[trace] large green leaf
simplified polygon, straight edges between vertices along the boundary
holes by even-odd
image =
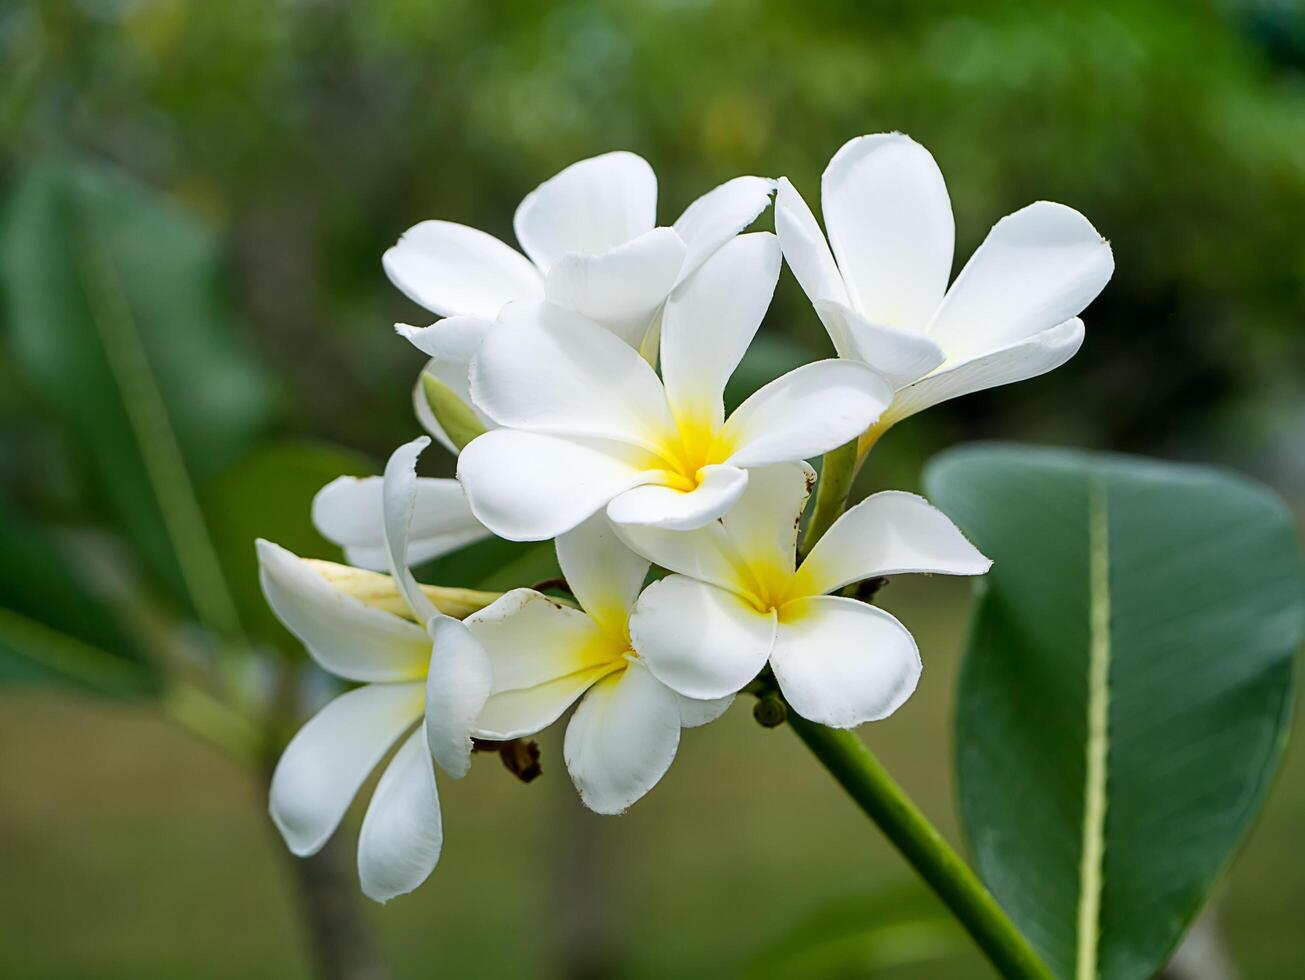
[[[926,491],[996,563],[982,585],[959,691],[957,741],[961,810],[974,855],[985,881],[1059,976],[1116,980],[1150,977],[1161,967],[1226,865],[1265,798],[1285,743],[1291,699],[1292,663],[1305,629],[1305,576],[1291,514],[1279,499],[1246,478],[1211,470],[1108,455],[989,446],[954,450],[937,459],[926,472]]]
[[[202,223],[147,189],[106,170],[52,164],[27,171],[10,196],[0,234],[0,274],[12,351],[26,380],[71,430],[113,514],[159,576],[214,629],[233,633],[239,629],[194,492],[193,482],[222,469],[242,452],[264,420],[270,402],[264,376],[242,353],[220,299],[216,239]]]

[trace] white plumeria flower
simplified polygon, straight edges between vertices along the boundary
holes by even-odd
[[[644,342],[655,315],[674,286],[696,270],[709,255],[755,220],[768,204],[774,181],[746,175],[726,182],[692,203],[671,227],[656,227],[657,179],[649,163],[631,152],[617,151],[580,161],[566,168],[527,195],[515,212],[514,229],[525,255],[488,234],[460,224],[431,220],[414,225],[384,256],[383,265],[391,281],[413,301],[445,319],[425,329],[398,323],[395,328],[432,359],[425,368],[467,401],[467,369],[479,343],[507,302],[548,300],[602,324],[636,349]],[[418,385],[413,398],[423,424],[451,450],[453,446],[435,420]]]
[[[828,244],[808,206],[788,180],[781,178],[776,200],[776,228],[788,263],[822,319],[840,356],[866,362],[881,372],[896,388],[895,400],[880,421],[881,429],[931,406],[961,395],[1038,376],[1064,363],[1080,348],[1085,332],[1078,314],[1098,295],[1113,274],[1111,247],[1080,212],[1045,200],[1028,206],[999,221],[948,289],[954,246],[954,220],[943,176],[929,151],[909,138],[895,132],[853,138],[836,153],[823,174],[821,194]]]
[[[618,532],[639,554],[676,573],[650,585],[642,594],[629,623],[633,645],[656,677],[685,696],[707,699],[737,692],[769,662],[784,697],[801,716],[840,729],[889,716],[913,693],[922,668],[914,638],[896,618],[872,605],[830,593],[867,578],[915,572],[974,575],[986,573],[991,563],[970,544],[947,517],[916,495],[892,491],[875,494],[847,511],[830,528],[799,567],[795,559],[798,522],[816,475],[804,462],[752,471],[744,498],[720,521],[695,531],[673,533],[650,527],[621,527]]]
[[[270,794],[270,813],[292,852],[303,857],[317,852],[335,830],[362,783],[395,742],[411,730],[383,774],[364,817],[358,849],[358,867],[363,892],[380,903],[416,888],[436,866],[442,846],[442,823],[432,761],[456,779],[470,768],[471,726],[489,694],[490,668],[484,651],[464,624],[439,612],[407,571],[406,543],[416,490],[415,460],[429,440],[424,437],[397,449],[386,468],[384,526],[392,573],[413,620],[376,608],[337,588],[307,562],[268,541],[258,541],[261,583],[270,607],[324,670],[362,685],[327,703],[291,740],[274,771]]]
[[[323,537],[343,548],[346,561],[352,566],[379,571],[389,570],[389,550],[386,545],[383,518],[383,478],[341,476],[325,486],[315,495],[312,505],[312,522]],[[473,516],[460,484],[454,479],[417,478],[407,557],[409,565],[419,565],[490,536],[490,532]]]
[[[612,521],[684,530],[699,527],[724,514],[743,493],[750,468],[812,457],[842,445],[874,422],[891,399],[891,390],[873,370],[853,361],[834,359],[804,365],[759,389],[726,419],[722,391],[760,325],[777,281],[781,257],[774,235],[757,232],[733,238],[669,296],[662,317],[661,378],[639,354],[597,324],[550,304],[509,304],[473,364],[471,390],[476,405],[500,426],[471,441],[459,456],[458,473],[476,517],[499,536],[514,540],[540,540],[558,536],[604,507]]]
[[[601,513],[556,540],[557,557],[566,580],[582,609],[569,608],[532,589],[516,589],[465,621],[487,652],[493,675],[491,694],[475,726],[476,735],[498,741],[531,735],[554,723],[572,703],[581,700],[566,729],[564,760],[585,805],[599,813],[621,813],[648,792],[667,771],[677,751],[681,728],[707,724],[728,709],[733,697],[703,701],[684,698],[657,680],[631,648],[628,620],[650,564],[624,546]]]

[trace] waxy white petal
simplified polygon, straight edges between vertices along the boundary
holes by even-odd
[[[614,641],[628,645],[628,619],[648,572],[649,562],[632,551],[616,533],[609,518],[601,511],[556,540],[556,551],[560,568],[569,588],[586,614]]]
[[[727,513],[744,492],[748,482],[748,471],[726,465],[708,465],[697,473],[698,485],[689,492],[666,486],[647,485],[628,490],[614,498],[605,510],[608,518],[618,524],[646,525],[679,532],[700,528]]]
[[[505,310],[496,329],[485,340],[471,371],[471,393],[476,405],[499,424],[533,432],[611,439],[656,450],[658,439],[674,429],[660,380],[639,353],[602,327],[577,314],[549,304],[514,305]]]
[[[723,390],[754,337],[771,302],[782,261],[777,238],[767,232],[739,236],[725,244],[670,296],[662,317],[660,353],[666,396],[680,425],[690,422],[717,428],[724,421]]]
[[[1110,247],[1082,214],[1066,206],[1045,201],[1030,205],[999,221],[953,283],[928,332],[948,353],[947,367],[1011,346],[1077,316],[1101,291],[1112,275],[1114,264]]]
[[[898,491],[884,491],[862,500],[835,521],[803,562],[793,586],[793,594],[811,596],[835,592],[850,583],[879,576],[913,573],[980,575],[987,572],[992,563],[975,548],[948,517],[920,496]]]
[[[462,778],[470,768],[471,734],[474,724],[489,696],[492,678],[491,667],[486,651],[464,623],[444,615],[439,615],[431,621],[429,629],[433,645],[426,685],[425,734],[431,757],[454,778]]]
[[[545,290],[548,301],[579,313],[606,328],[635,350],[639,348],[656,313],[677,281],[686,251],[684,244],[672,229],[655,228],[626,243],[600,255],[572,254],[562,257],[552,265],[547,278]]]
[[[716,720],[724,714],[733,703],[735,699],[733,695],[722,698],[706,700],[695,699],[677,695],[679,699],[681,722],[682,727],[687,728],[701,727]]]
[[[787,178],[779,178],[775,217],[776,232],[786,260],[802,288],[812,302],[832,302],[847,306],[849,299],[843,279],[825,238],[809,206]],[[848,356],[843,350],[839,349],[840,356]]]
[[[851,306],[873,324],[924,331],[942,300],[951,270],[954,242],[954,222],[944,179],[933,157],[924,147],[900,133],[866,135],[847,142],[832,158],[822,177],[822,206],[829,240],[851,297]]]
[[[635,551],[655,564],[674,572],[744,595],[753,595],[751,575],[728,535],[723,522],[714,521],[697,529],[686,531],[676,531],[647,525],[613,524],[619,535]]]
[[[542,682],[532,687],[509,690],[491,695],[476,723],[474,731],[477,737],[494,740],[505,740],[533,735],[550,726],[591,687],[605,677],[622,669],[622,661],[608,661],[597,666]]]
[[[261,586],[267,601],[279,620],[303,643],[311,656],[327,671],[347,679],[364,682],[417,680],[425,676],[431,643],[423,627],[386,612],[370,608],[352,596],[339,591],[289,551],[262,539],[257,542]]]
[[[1013,345],[940,370],[898,391],[891,406],[884,414],[883,421],[894,423],[932,406],[959,396],[1039,376],[1065,363],[1079,350],[1084,338],[1084,322],[1075,318]]]
[[[406,740],[382,775],[364,818],[359,841],[358,868],[362,889],[367,896],[382,903],[413,890],[429,876],[438,862],[443,842],[442,819],[432,762],[423,732],[416,731]]]
[[[268,810],[291,851],[300,857],[316,853],[335,830],[363,782],[401,734],[421,717],[424,687],[418,682],[399,684],[372,684],[347,692],[331,701],[303,726],[286,747],[272,776]]]
[[[545,274],[555,262],[570,253],[602,254],[652,229],[656,222],[657,180],[649,164],[633,153],[618,150],[574,163],[536,188],[521,202],[514,216],[514,231],[524,250]]]
[[[919,331],[876,325],[844,305],[822,301],[815,304],[816,311],[829,333],[840,356],[862,361],[871,367],[895,389],[923,377],[943,363],[946,353],[930,338]]]
[[[876,607],[844,597],[822,596],[795,600],[783,606],[770,662],[781,691],[791,707],[806,719],[837,728],[847,728],[888,717],[909,698],[917,685],[922,667],[915,641],[900,621]]]
[[[689,276],[710,256],[754,221],[768,205],[775,185],[774,180],[753,176],[740,176],[727,181],[695,200],[674,223],[673,227],[688,249],[680,275],[681,281]]]
[[[832,359],[803,365],[762,387],[745,401],[727,420],[721,437],[736,449],[725,462],[747,468],[812,458],[845,444],[873,424],[892,399],[892,393],[883,379],[865,365],[847,360]]]
[[[681,719],[678,696],[654,678],[641,664],[632,660],[624,671],[607,676],[591,688],[576,710],[568,726],[564,742],[564,760],[585,805],[601,814],[619,814],[647,793],[664,775],[674,758],[680,739]]]
[[[626,490],[655,478],[649,470],[658,463],[645,451],[614,442],[559,437],[508,429],[495,429],[476,438],[459,455],[457,472],[476,518],[498,536],[511,540],[547,540],[570,530]]]
[[[566,606],[534,590],[516,589],[507,593],[489,606],[469,616],[465,622],[488,654],[493,673],[491,699],[507,691],[527,689],[620,660],[627,644],[606,634],[590,616],[580,610]]]
[[[794,571],[799,523],[816,480],[816,472],[807,463],[800,461],[749,470],[749,486],[740,500],[722,520],[731,543],[731,549],[747,567],[753,577],[785,578]]]
[[[522,255],[492,236],[473,228],[448,221],[423,221],[407,230],[396,244],[384,253],[383,266],[390,280],[414,302],[441,316],[470,315],[493,318],[504,304],[517,300],[542,298],[543,281],[535,267]]]
[[[421,453],[430,442],[428,437],[422,436],[397,448],[387,462],[382,487],[383,529],[391,573],[411,610],[419,622],[426,626],[438,613],[432,602],[419,587],[409,568],[408,544],[417,491],[416,462]]]
[[[388,571],[389,559],[383,531],[383,478],[342,476],[328,484],[315,495],[312,506],[313,523],[322,536],[343,548],[349,565],[377,571]],[[489,536],[489,532],[474,517],[457,480],[418,478],[408,553],[408,564],[417,565]]]
[[[681,575],[672,575],[651,584],[640,597],[629,625],[634,647],[657,678],[680,694],[697,699],[713,699],[732,695],[752,680],[765,664],[774,639],[776,618],[774,610],[759,611],[753,604],[734,593]]]

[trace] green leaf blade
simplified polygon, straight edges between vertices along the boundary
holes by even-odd
[[[977,608],[957,706],[958,771],[963,816],[980,870],[995,893],[1059,976],[1145,978],[1159,969],[1222,871],[1267,793],[1285,738],[1293,659],[1305,630],[1305,579],[1290,513],[1274,496],[1246,479],[1207,470],[1107,456],[994,446],[956,450],[939,458],[926,474],[928,493],[995,562]],[[1102,755],[1088,750],[1096,719]],[[1093,542],[1106,563],[1093,578]],[[1093,780],[1105,791],[1094,805]]]

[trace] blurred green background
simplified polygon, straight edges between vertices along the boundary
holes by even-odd
[[[959,264],[1000,216],[1041,197],[1076,206],[1113,242],[1118,272],[1086,316],[1089,340],[1073,362],[1043,379],[964,398],[899,427],[875,450],[865,484],[914,488],[922,461],[944,445],[986,437],[1123,450],[1232,466],[1265,479],[1299,508],[1305,500],[1305,5],[1287,0],[1065,4],[658,0],[552,3],[302,0],[13,0],[0,11],[0,744],[0,975],[28,977],[308,976],[311,964],[289,859],[264,814],[265,780],[166,720],[179,720],[249,759],[247,723],[321,698],[301,655],[260,608],[250,539],[264,533],[309,555],[336,557],[305,523],[310,492],[337,472],[374,472],[392,446],[417,434],[409,391],[423,358],[390,331],[392,322],[429,320],[385,281],[379,257],[406,227],[429,216],[464,222],[511,240],[511,211],[534,185],[571,161],[617,147],[641,152],[659,173],[663,224],[709,187],[738,174],[789,175],[814,205],[822,166],[847,137],[897,128],[930,147],[946,175],[957,218]],[[484,756],[465,783],[443,785],[447,848],[439,870],[417,894],[366,912],[396,976],[989,976],[895,857],[786,730],[761,731],[740,703],[717,725],[687,734],[671,775],[625,818],[601,820],[582,811],[562,771],[557,732],[543,738],[545,779],[524,787]],[[1305,759],[1298,749],[1216,902],[1219,930],[1244,977],[1298,978],[1305,897]],[[866,737],[953,840],[950,714],[969,591],[954,581],[900,581],[883,598],[918,635],[928,669],[916,698]],[[745,389],[829,349],[813,313],[788,272],[738,385]],[[483,582],[490,560],[483,553],[433,569],[436,579]],[[518,565],[491,586],[530,584],[539,554],[502,548]]]

